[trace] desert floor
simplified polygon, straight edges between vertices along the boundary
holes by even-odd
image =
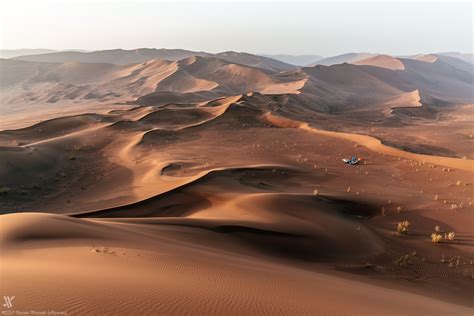
[[[208,102],[166,105],[158,107],[139,106],[97,114],[81,114],[47,120],[29,127],[1,132],[0,139],[3,174],[10,185],[2,188],[1,205],[4,215],[0,217],[2,259],[0,264],[1,292],[14,297],[14,310],[66,312],[71,315],[114,314],[188,314],[385,315],[473,315],[474,229],[472,220],[474,179],[472,149],[461,142],[471,142],[466,125],[457,124],[458,130],[436,140],[429,153],[421,154],[411,150],[430,128],[414,124],[402,134],[389,126],[372,126],[372,136],[365,136],[363,125],[333,118],[318,126],[317,119],[305,120],[259,105],[259,95],[242,95]],[[435,244],[429,239],[437,224],[444,232],[455,231],[456,239]],[[410,221],[409,234],[400,236],[396,232],[397,222]],[[346,165],[340,159],[354,155],[363,159],[357,166]],[[443,124],[449,127],[456,115],[433,127],[441,133]],[[442,147],[458,154],[449,156],[435,151]],[[350,127],[362,133],[349,133]],[[469,106],[458,111],[472,111]]]

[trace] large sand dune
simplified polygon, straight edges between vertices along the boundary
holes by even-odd
[[[392,56],[382,55],[378,55],[376,56],[375,56],[360,60],[360,59],[356,60],[353,64],[358,65],[367,65],[390,69],[393,70],[404,70],[405,68],[403,62],[396,58],[390,57]]]
[[[46,306],[54,306],[54,311],[66,311],[70,314],[126,314],[130,311],[141,314],[207,314],[332,314],[337,313],[388,314],[406,314],[413,315],[429,313],[437,314],[468,315],[471,311],[467,308],[444,303],[417,295],[392,290],[345,279],[340,277],[311,272],[259,257],[246,256],[219,246],[236,244],[231,237],[225,237],[212,246],[204,247],[202,242],[197,243],[193,240],[211,240],[219,233],[186,226],[167,225],[165,221],[144,221],[128,224],[122,222],[74,220],[63,216],[30,213],[6,215],[1,218],[3,254],[2,267],[2,285],[21,294],[16,297],[16,307],[41,310]],[[11,248],[22,249],[22,255],[13,255]],[[41,293],[32,290],[41,283]],[[27,276],[19,271],[31,271]],[[25,261],[28,255],[28,264],[20,263]],[[65,240],[69,246],[64,248]],[[58,286],[63,289],[57,293]]]
[[[375,54],[367,53],[346,53],[348,54],[344,54],[330,57],[319,60],[314,64],[329,66],[337,64],[347,63],[351,63],[355,62],[375,56]]]

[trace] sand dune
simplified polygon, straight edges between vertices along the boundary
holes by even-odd
[[[7,252],[2,263],[2,286],[23,294],[15,301],[17,308],[41,309],[52,305],[56,311],[66,311],[71,314],[98,313],[124,314],[132,310],[141,314],[154,313],[181,314],[191,310],[199,314],[246,313],[282,314],[329,313],[339,312],[352,313],[392,313],[396,314],[443,313],[460,315],[469,314],[469,309],[406,293],[399,292],[323,274],[297,269],[255,258],[240,256],[224,249],[208,248],[193,244],[190,239],[186,241],[170,241],[170,237],[176,236],[177,232],[168,226],[156,223],[124,225],[120,223],[74,220],[66,217],[41,214],[4,215],[1,220],[2,229],[8,227],[6,234],[2,236],[2,249],[21,248],[24,254],[18,255]],[[28,264],[22,264],[22,271],[28,271],[29,291],[20,277],[18,263],[23,261],[26,255],[30,257]],[[190,228],[184,229],[201,239],[211,238],[217,233],[196,231]],[[38,293],[33,297],[29,295],[31,288],[38,284],[43,284],[42,294]],[[121,274],[130,274],[129,264],[134,264],[133,278],[116,278]],[[68,283],[59,294],[52,296],[56,285]],[[61,244],[65,241],[74,246],[66,248]],[[187,258],[190,254],[194,257],[192,266]],[[345,297],[344,304],[337,304],[341,296]],[[34,234],[34,229],[39,226],[45,227]],[[152,252],[150,247],[159,248],[159,252]],[[53,235],[48,235],[48,231],[56,231]],[[95,299],[100,293],[100,303]],[[18,231],[30,231],[26,235]],[[55,262],[52,270],[50,261]],[[71,269],[78,272],[71,275]]]
[[[1,59],[0,66],[3,74],[1,82],[1,101],[7,105],[0,110],[5,115],[13,118],[42,105],[47,112],[52,114],[60,102],[68,112],[81,107],[89,109],[96,103],[114,103],[127,104],[135,102],[139,104],[152,105],[166,104],[170,101],[183,103],[210,100],[231,95],[259,92],[265,94],[302,94],[298,101],[322,112],[344,112],[356,110],[378,112],[380,116],[395,107],[410,107],[417,103],[407,93],[417,90],[424,104],[430,105],[449,104],[471,104],[473,84],[472,79],[473,66],[455,58],[440,55],[434,63],[411,59],[397,59],[387,56],[377,55],[362,60],[354,61],[355,65],[347,64],[309,67],[277,73],[259,68],[250,67],[216,58],[194,56],[179,61],[153,60],[127,66],[71,62],[67,63],[43,63]],[[227,57],[235,55],[228,52]]]
[[[418,90],[414,90],[414,91],[406,93],[404,93],[389,100],[384,104],[383,103],[384,108],[386,105],[393,107],[388,111],[391,115],[393,112],[393,108],[399,108],[399,107],[408,108],[414,107],[415,108],[420,107],[422,106],[420,94]]]
[[[412,57],[414,59],[427,62],[435,62],[438,58],[434,55],[431,54],[427,55],[424,54],[420,55],[416,55]]]
[[[304,81],[275,76],[273,73],[256,68],[230,63],[219,59],[196,57],[191,57],[178,62],[159,60],[153,60],[129,66],[121,66],[106,64],[69,62],[65,63],[42,63],[8,60],[1,60],[0,67],[4,78],[1,83],[2,91],[2,100],[8,104],[7,110],[14,111],[15,107],[33,103],[53,103],[69,101],[88,103],[92,100],[121,102],[128,101],[133,101],[148,94],[157,92],[192,93],[211,91],[215,91],[212,97],[207,100],[222,96],[258,91],[272,93],[296,93],[304,85]]]
[[[353,63],[357,61],[369,58],[377,55],[369,53],[347,53],[349,54],[344,54],[336,56],[325,58],[317,61],[315,64],[328,66],[345,63]]]
[[[306,66],[313,65],[318,61],[322,59],[323,59],[323,57],[316,55],[295,55],[277,54],[273,55],[271,54],[265,54],[263,56],[278,60],[286,63],[289,64],[297,66]]]
[[[371,57],[364,59],[359,59],[353,62],[352,63],[356,65],[367,65],[390,69],[393,70],[404,70],[405,68],[403,63],[398,59],[385,55],[378,55],[376,56]]]
[[[236,52],[231,51],[215,54],[216,58],[222,59],[232,63],[235,63],[276,72],[285,71],[294,68],[292,64],[266,56],[254,55],[243,52]]]
[[[307,123],[295,121],[288,121],[288,119],[278,118],[273,117],[269,112],[264,117],[271,122],[280,126],[292,126],[304,129],[317,134],[325,135],[350,140],[381,154],[395,156],[395,157],[406,158],[424,163],[430,163],[466,171],[474,171],[474,160],[445,157],[440,157],[428,155],[415,154],[384,145],[379,139],[365,135],[361,135],[350,133],[346,133],[327,131],[311,128]]]

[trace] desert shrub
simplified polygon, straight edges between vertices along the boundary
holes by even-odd
[[[447,234],[445,234],[445,239],[450,240],[450,241],[454,240],[455,236],[455,233],[454,232],[450,232]]]
[[[455,232],[444,232],[439,225],[436,225],[434,229],[436,231],[435,232],[431,234],[431,238],[432,242],[437,243],[441,242],[443,239],[451,241],[454,240],[455,236]],[[444,234],[444,239],[443,237]]]
[[[0,194],[6,194],[12,190],[8,187],[6,186],[1,186],[0,189]]]
[[[410,260],[409,262],[410,256],[408,255],[401,255],[401,256],[397,258],[393,261],[396,265],[401,266],[405,266],[409,264],[410,264]]]
[[[397,234],[400,235],[407,235],[409,230],[410,223],[406,220],[405,221],[399,222],[397,225]]]
[[[439,243],[442,239],[442,235],[438,233],[435,233],[431,234],[431,239],[433,243]]]

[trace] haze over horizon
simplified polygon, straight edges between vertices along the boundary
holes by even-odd
[[[279,54],[332,56],[352,52],[368,52],[395,55],[406,55],[422,53],[447,52],[472,53],[472,27],[473,7],[472,3],[322,3],[214,3],[136,3],[128,2],[118,3],[104,2],[94,3],[91,11],[91,3],[84,1],[65,3],[50,1],[39,3],[21,1],[5,3],[1,15],[0,49],[43,48],[62,50],[80,49],[90,51],[107,49],[164,48],[176,48],[215,53],[226,51],[235,51],[259,54]],[[127,15],[127,22],[122,18]]]

